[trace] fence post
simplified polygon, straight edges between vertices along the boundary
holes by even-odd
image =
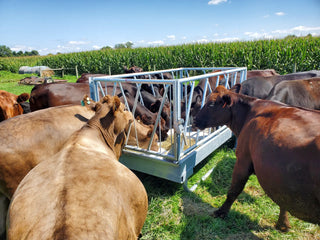
[[[77,80],[78,78],[78,69],[76,64],[75,68],[76,74]]]

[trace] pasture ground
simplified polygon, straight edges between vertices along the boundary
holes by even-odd
[[[279,239],[283,240],[292,239],[302,240],[311,239],[320,239],[320,226],[307,223],[290,215],[291,230],[287,233],[281,233],[274,228],[279,212],[279,207],[269,198],[266,195],[260,186],[255,175],[251,176],[243,191],[233,205],[227,218],[223,220],[213,218],[209,215],[222,204],[226,198],[226,194],[230,185],[233,166],[236,160],[235,152],[232,148],[232,144],[228,143],[223,146],[214,152],[201,164],[195,169],[195,173],[189,180],[189,187],[198,182],[205,173],[210,169],[214,167],[213,171],[205,181],[200,181],[199,185],[195,191],[191,193],[184,191],[182,185],[141,173],[135,172],[142,182],[147,190],[149,202],[149,209],[147,218],[142,231],[144,240],[211,240],[218,239],[235,240],[250,239],[254,240],[263,239]],[[10,72],[0,71],[0,89],[17,94],[24,92],[30,92],[33,86],[19,85],[16,83],[21,79],[31,74],[23,75],[8,73]],[[64,76],[70,82],[76,81],[76,76]]]

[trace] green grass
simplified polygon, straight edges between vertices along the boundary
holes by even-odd
[[[25,92],[30,93],[32,89],[35,86],[31,85],[27,85],[19,84],[19,81],[24,78],[27,77],[34,76],[38,76],[35,74],[22,74],[12,73],[8,71],[0,71],[0,90],[4,90],[14,94],[18,95]],[[54,76],[51,78],[56,79],[63,79],[68,81],[69,82],[74,82],[77,80],[76,76],[70,75],[64,75],[64,77],[58,76]]]
[[[137,176],[140,178],[148,193],[149,205],[148,215],[142,231],[143,235],[142,240],[201,240],[226,239],[230,240],[253,239],[272,239],[276,240],[299,239],[320,239],[320,230],[319,226],[305,222],[294,217],[290,216],[290,222],[292,229],[287,233],[282,233],[275,230],[274,226],[277,220],[279,212],[279,207],[274,203],[266,195],[258,183],[256,176],[252,175],[247,183],[245,188],[233,205],[227,218],[223,220],[214,218],[210,216],[213,211],[222,205],[231,182],[231,176],[236,157],[232,147],[232,140],[214,152],[195,168],[195,173],[188,181],[189,187],[199,182],[198,188],[192,193],[186,192],[180,184],[175,183],[145,174],[136,172]],[[13,74],[8,72],[0,71],[0,89],[12,92],[18,94],[31,91],[32,86],[19,85],[16,83],[26,75]],[[212,168],[214,169],[210,176],[205,180],[201,182],[201,177]],[[73,82],[76,80],[76,76],[64,76],[68,81]]]

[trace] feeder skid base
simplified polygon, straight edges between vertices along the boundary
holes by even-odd
[[[119,161],[131,169],[165,179],[178,183],[184,183],[185,190],[187,185],[187,180],[193,173],[194,168],[203,160],[223,144],[231,138],[232,134],[229,128],[223,127],[222,131],[218,134],[214,136],[203,144],[195,149],[178,161],[173,161],[164,159],[160,157],[155,157],[149,156],[145,154],[136,153],[124,150],[121,157],[120,157]]]

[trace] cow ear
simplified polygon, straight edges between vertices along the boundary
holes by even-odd
[[[111,96],[107,95],[105,96],[101,99],[101,103],[110,103],[111,99]]]
[[[237,83],[239,84],[235,84],[230,90],[230,91],[235,93],[239,93],[241,88],[241,84]]]
[[[95,104],[97,103],[91,99],[87,94],[85,94],[81,102],[82,107],[83,106],[87,106],[85,107],[91,108],[93,109]]]
[[[30,97],[31,96],[27,93],[23,93],[19,95],[17,99],[17,101],[18,103],[27,101]]]
[[[147,137],[151,137],[153,130],[150,129],[147,134]]]
[[[232,103],[231,96],[227,94],[223,96],[222,99],[223,103],[223,107],[227,106],[231,106]]]
[[[95,104],[92,109],[93,109],[93,111],[97,112],[101,109],[102,105],[99,101],[98,103]]]
[[[119,98],[116,96],[114,98],[113,112],[117,111],[119,108],[121,103]]]

